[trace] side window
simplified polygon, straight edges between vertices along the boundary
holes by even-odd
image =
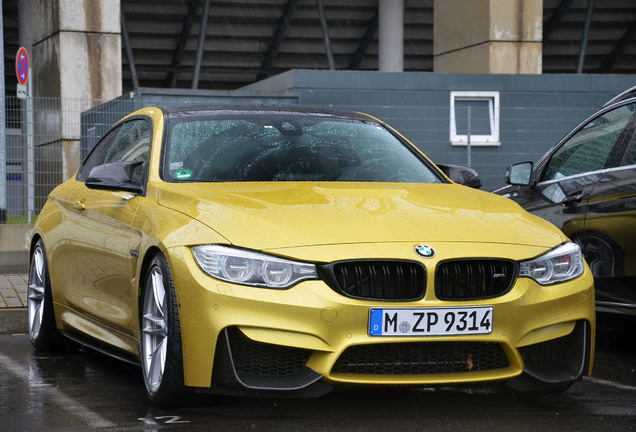
[[[607,167],[608,160],[614,148],[626,125],[634,113],[636,103],[619,107],[594,119],[583,127],[557,150],[551,157],[543,174],[542,181],[551,180],[603,169]]]
[[[143,183],[145,173],[147,169],[150,153],[152,126],[148,120],[138,119],[124,123],[110,132],[98,143],[96,147],[89,155],[80,169],[78,176],[78,180],[84,181],[92,168],[99,165],[116,162],[139,161],[145,162],[136,168],[133,174],[133,181]]]
[[[111,147],[113,141],[122,126],[118,126],[106,134],[95,146],[85,159],[82,164],[77,175],[77,181],[85,181],[91,170],[96,166],[103,164],[107,154]]]
[[[124,123],[121,127],[111,146],[103,163],[138,161],[144,162],[135,169],[132,180],[136,182],[141,183],[149,161],[151,136],[152,130],[150,122],[143,120],[135,120]]]
[[[622,162],[620,166],[636,165],[636,142],[633,138],[632,141],[626,152]]]

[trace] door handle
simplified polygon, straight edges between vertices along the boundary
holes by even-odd
[[[86,206],[85,205],[85,200],[83,199],[81,200],[76,200],[73,204],[73,208],[80,211],[81,213],[81,211],[85,210]]]

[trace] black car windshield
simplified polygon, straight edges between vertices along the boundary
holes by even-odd
[[[323,115],[246,114],[215,117],[187,117],[173,118],[169,122],[165,151],[162,178],[167,181],[178,182],[245,182],[268,181],[339,181],[437,183],[443,181],[423,159],[386,129],[377,123]]]

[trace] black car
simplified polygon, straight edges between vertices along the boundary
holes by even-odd
[[[506,186],[493,192],[513,199],[527,210],[553,223],[581,247],[595,278],[597,312],[636,317],[636,86],[611,100],[567,135],[535,164],[528,162],[513,164],[506,172]]]

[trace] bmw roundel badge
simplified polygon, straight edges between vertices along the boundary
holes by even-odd
[[[432,258],[435,254],[434,250],[430,247],[426,245],[421,244],[416,246],[415,247],[415,252],[419,255],[425,258]]]

